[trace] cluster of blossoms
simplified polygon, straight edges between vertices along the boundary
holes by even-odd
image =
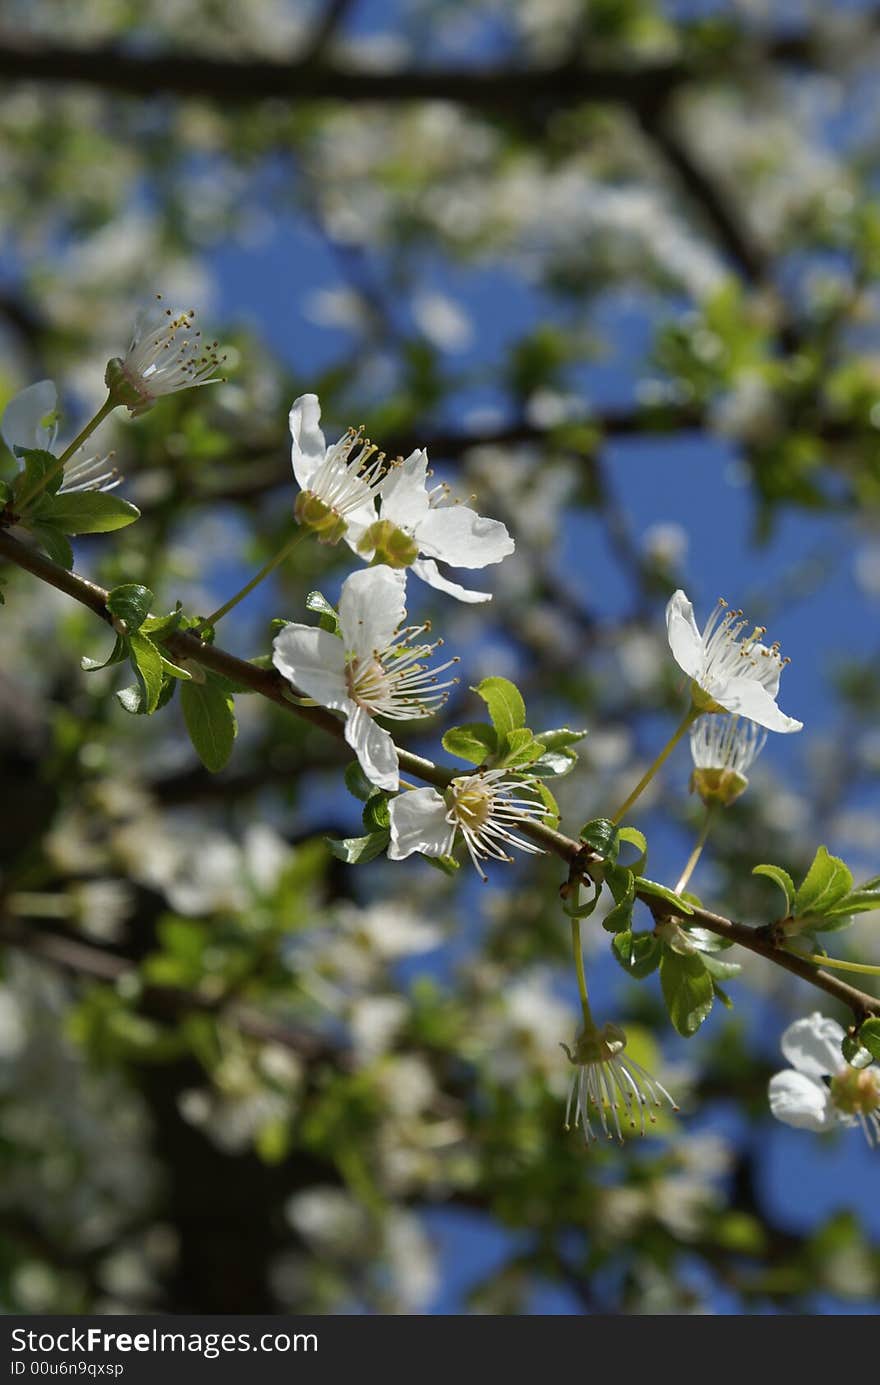
[[[309,393],[295,400],[289,414],[294,475],[300,488],[294,511],[298,526],[328,545],[344,541],[367,566],[346,577],[335,613],[326,603],[321,626],[286,623],[273,640],[273,663],[297,696],[342,716],[344,736],[368,781],[387,798],[387,854],[393,861],[416,855],[448,860],[459,840],[484,882],[486,862],[511,861],[510,850],[538,853],[549,800],[528,767],[495,767],[490,757],[467,775],[436,774],[436,787],[412,788],[400,779],[400,756],[392,735],[379,721],[411,722],[437,714],[458,679],[448,673],[459,659],[433,660],[443,641],[429,638],[430,624],[407,624],[407,571],[460,602],[487,602],[491,594],[463,588],[440,565],[477,570],[498,563],[515,550],[505,525],[453,500],[446,486],[432,484],[425,450],[391,461],[356,428],[329,446],[320,427],[320,401]],[[783,660],[778,643],[765,644],[766,631],[720,600],[701,633],[689,598],[679,589],[667,604],[669,649],[690,683],[690,706],[680,727],[613,820],[618,822],[687,729],[694,767],[690,784],[710,811],[739,799],[769,731],[791,734],[803,726],[777,706]],[[118,405],[139,416],[164,395],[218,380],[217,342],[204,346],[191,313],[160,308],[140,320],[127,354],[108,363],[106,402],[79,436],[57,457],[58,397],[52,380],[26,387],[6,408],[0,427],[11,452],[44,468],[23,505],[37,500],[53,474],[56,493],[110,492],[121,480],[109,456],[83,454],[83,443]],[[781,1121],[815,1130],[860,1124],[870,1144],[880,1144],[880,1072],[851,1064],[842,1057],[843,1030],[833,1021],[815,1013],[786,1030],[781,1047],[793,1066],[770,1081],[770,1108]],[[596,1025],[590,1017],[577,929],[577,962],[584,1021],[572,1048],[562,1045],[574,1068],[565,1121],[581,1125],[587,1143],[595,1138],[594,1121],[607,1138],[623,1140],[624,1128],[643,1133],[663,1103],[677,1109],[667,1089],[626,1052],[626,1033],[615,1024]],[[286,554],[288,545],[253,581],[203,624],[211,625],[253,588]],[[683,889],[705,839],[705,829],[677,888]]]

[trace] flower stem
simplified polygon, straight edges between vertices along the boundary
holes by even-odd
[[[55,464],[46,471],[29,493],[17,505],[17,509],[23,513],[40,495],[48,484],[63,468],[76,452],[118,404],[109,395],[107,399],[60,456],[56,459]]]
[[[800,954],[808,961],[812,962],[822,967],[854,972],[863,974],[880,976],[880,966],[863,963],[851,962],[845,960],[833,958],[816,954]]]
[[[717,800],[707,805],[703,823],[692,851],[674,889],[675,894],[679,894],[688,884],[704,848],[717,806]]]
[[[198,635],[207,628],[214,625],[246,597],[268,576],[281,564],[306,533],[304,529],[298,527],[290,540],[263,566],[251,580],[232,597],[209,616],[202,620],[192,633]]]
[[[680,740],[689,729],[700,713],[691,705],[680,724],[672,736],[630,794],[612,817],[611,821],[616,824],[621,821],[624,815],[637,800]]]
[[[579,993],[585,1028],[595,1028],[595,1023],[593,1019],[589,1003],[585,975],[581,939],[580,920],[576,918],[571,918],[572,943]]]

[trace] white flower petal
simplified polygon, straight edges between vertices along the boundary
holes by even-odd
[[[381,789],[395,792],[399,787],[399,771],[397,751],[393,739],[389,733],[375,723],[369,714],[360,705],[352,703],[345,727],[345,739],[354,751],[366,776]]]
[[[446,821],[446,803],[435,788],[422,788],[406,792],[391,800],[389,805],[391,840],[387,853],[390,859],[401,860],[416,852],[435,857],[450,855],[454,843],[455,827]]]
[[[423,520],[429,511],[429,500],[426,487],[428,458],[424,450],[416,450],[399,465],[391,468],[380,489],[381,505],[381,517],[390,521],[400,528],[412,533]]]
[[[770,1080],[768,1093],[771,1112],[778,1119],[791,1126],[817,1131],[827,1130],[836,1122],[829,1091],[819,1082],[801,1073],[788,1069],[774,1075]]]
[[[57,392],[54,382],[47,379],[27,387],[14,396],[7,405],[0,422],[0,430],[8,447],[13,451],[15,447],[45,449],[52,446],[56,430],[54,426],[48,428],[43,425],[43,420],[57,411]]]
[[[343,584],[338,609],[344,648],[347,656],[353,655],[364,661],[386,649],[405,617],[405,572],[380,565],[356,572],[349,576]]]
[[[695,621],[693,606],[682,589],[674,592],[667,605],[666,614],[668,639],[673,656],[684,672],[692,679],[696,679],[701,670],[703,661],[703,645],[701,636]]]
[[[417,528],[416,538],[421,552],[457,567],[480,568],[499,562],[514,551],[515,545],[504,524],[499,521],[484,518],[462,503],[432,507]]]
[[[454,597],[462,602],[472,604],[488,602],[492,599],[492,594],[486,592],[469,590],[448,579],[441,574],[437,565],[433,559],[418,559],[411,566],[411,571],[422,580],[432,587]]]
[[[345,653],[342,640],[328,631],[313,626],[291,623],[284,627],[273,640],[273,664],[283,676],[293,683],[299,691],[330,709],[345,710],[350,700],[345,675]]]
[[[289,424],[292,440],[292,459],[294,475],[301,488],[306,489],[317,468],[324,459],[327,450],[324,435],[319,425],[321,410],[318,398],[315,394],[305,394],[294,401],[289,414]]]
[[[796,1021],[787,1028],[781,1039],[782,1052],[789,1063],[800,1072],[814,1078],[832,1076],[843,1068],[845,1063],[840,1046],[846,1034],[837,1022],[815,1011],[809,1016]]]
[[[707,689],[711,696],[728,711],[744,716],[769,730],[784,733],[796,732],[802,729],[803,723],[784,714],[778,707],[773,697],[759,681],[746,675],[727,679],[718,686]]]
[[[759,642],[752,647],[752,655],[757,657],[757,667],[755,675],[774,699],[778,696],[780,682],[783,665],[779,657],[773,657],[773,652]]]

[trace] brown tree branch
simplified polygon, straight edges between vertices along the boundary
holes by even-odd
[[[214,645],[208,645],[192,634],[177,632],[162,642],[176,659],[187,659],[254,691],[291,714],[308,721],[339,741],[344,739],[343,723],[329,711],[293,701],[290,685],[274,670],[264,669],[239,658]],[[773,944],[763,929],[746,925],[696,906],[687,919],[739,945],[825,992],[852,1011],[858,1023],[870,1016],[880,1016],[880,1000]],[[106,607],[107,591],[91,581],[61,567],[0,528],[0,556],[85,605],[109,625],[112,619]],[[543,824],[522,822],[520,829],[532,840],[567,863],[576,877],[602,879],[603,858],[585,848],[583,843]],[[403,772],[443,790],[455,775],[422,757],[399,748],[399,764]],[[657,917],[675,917],[675,909],[644,890],[637,895]]]

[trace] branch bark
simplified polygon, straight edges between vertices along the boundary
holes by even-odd
[[[329,711],[292,702],[290,685],[276,671],[260,668],[192,635],[177,632],[163,643],[176,658],[191,660],[246,687],[282,708],[286,712],[309,722],[337,740],[343,740],[343,723]],[[880,1017],[880,1000],[806,961],[775,946],[764,931],[699,907],[687,919],[733,942],[825,992],[852,1011],[858,1023],[870,1016]],[[0,529],[0,556],[75,599],[109,625],[113,622],[106,607],[107,591],[84,577],[64,569],[4,530]],[[550,827],[522,822],[521,831],[546,850],[558,856],[577,877],[601,878],[603,859],[585,848],[584,844]],[[400,770],[440,789],[446,788],[455,774],[422,757],[399,748]],[[674,908],[663,904],[653,894],[638,895],[656,916],[675,917]]]

